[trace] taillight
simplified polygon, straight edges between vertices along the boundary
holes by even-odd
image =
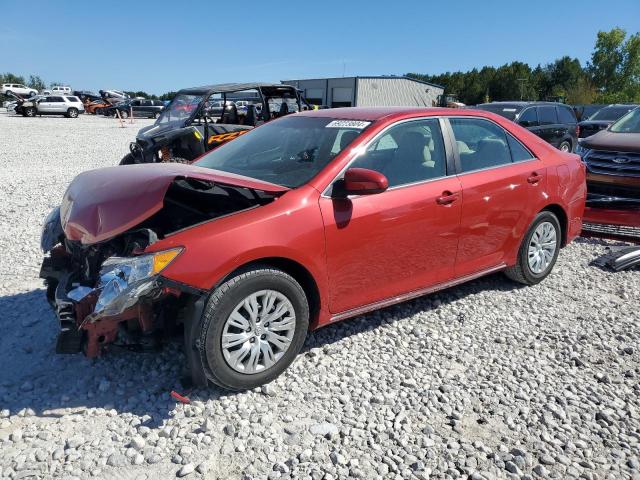
[[[576,136],[579,137],[580,135],[580,126],[578,125],[576,125]]]

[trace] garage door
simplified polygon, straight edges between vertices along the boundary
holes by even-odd
[[[322,105],[324,97],[324,89],[305,89],[305,97],[309,103],[316,105]]]
[[[332,90],[332,107],[339,107],[352,106],[353,93],[353,89],[348,87],[334,87]]]

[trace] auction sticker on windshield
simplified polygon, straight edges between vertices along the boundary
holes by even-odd
[[[366,121],[348,120],[335,120],[327,124],[325,128],[348,128],[363,129],[367,127],[371,122]]]

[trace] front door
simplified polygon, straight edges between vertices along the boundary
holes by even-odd
[[[461,210],[460,183],[456,176],[447,176],[447,158],[439,119],[431,118],[399,123],[382,132],[350,166],[381,171],[389,179],[389,189],[383,193],[342,198],[321,196],[320,203],[325,229],[328,274],[330,289],[329,310],[335,314],[449,280],[453,275]]]
[[[474,118],[451,118],[450,122],[458,153],[459,176],[462,186],[462,218],[460,228],[460,236],[455,273],[456,277],[461,277],[499,266],[505,261],[508,254],[518,248],[535,212],[531,211],[535,192],[544,189],[546,171],[541,162],[537,159],[518,141],[500,126],[486,119]]]

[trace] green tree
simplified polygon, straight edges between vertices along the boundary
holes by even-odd
[[[593,83],[598,90],[597,100],[602,101],[640,101],[640,34],[637,33],[628,37],[626,31],[620,28],[615,28],[607,32],[603,31],[598,32],[595,46],[588,69]]]
[[[42,78],[40,76],[36,75],[30,75],[28,83],[28,86],[35,89],[39,92],[41,92],[46,88],[46,84]]]

